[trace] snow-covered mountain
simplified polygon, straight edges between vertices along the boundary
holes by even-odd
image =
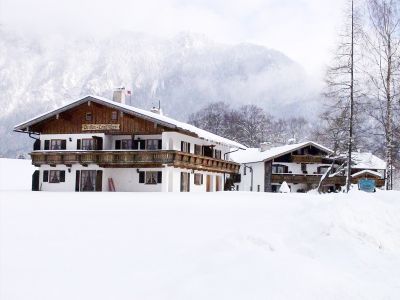
[[[193,112],[209,102],[225,101],[233,105],[250,104],[260,105],[273,115],[303,114],[313,105],[317,94],[306,74],[300,66],[280,52],[251,44],[225,45],[210,40],[203,36],[189,33],[182,33],[170,39],[164,39],[143,34],[130,32],[122,32],[107,38],[48,36],[27,36],[2,28],[0,33],[0,134],[3,142],[0,146],[0,154],[14,156],[16,152],[26,150],[28,138],[16,138],[11,132],[13,125],[37,114],[73,100],[85,94],[95,94],[111,98],[113,87],[124,86],[132,91],[131,105],[143,108],[149,108],[160,100],[164,111],[171,116],[184,121],[189,113]]]

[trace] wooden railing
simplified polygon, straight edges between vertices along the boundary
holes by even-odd
[[[304,155],[293,155],[292,153],[292,161],[295,163],[322,163],[323,158],[322,156]]]
[[[311,175],[304,174],[272,174],[271,181],[280,183],[284,181],[288,183],[296,183],[315,184],[319,184],[322,175],[315,174]],[[323,184],[326,185],[340,185],[342,186],[346,184],[346,176],[340,175],[341,176],[328,177],[324,179]],[[381,187],[385,185],[385,179],[375,179],[377,187]],[[352,183],[357,184],[360,178],[352,178]]]
[[[108,168],[123,167],[160,167],[163,165],[215,172],[238,173],[240,165],[236,163],[208,157],[196,155],[189,153],[171,150],[145,151],[128,150],[126,151],[68,151],[37,151],[31,153],[32,161],[33,165],[38,166],[45,164],[52,165],[63,164],[67,165],[78,164],[86,165],[91,164],[96,164],[102,167]]]
[[[317,175],[319,174],[314,175],[302,174],[272,174],[271,181],[274,182],[281,182],[285,181],[288,183],[298,183],[313,184],[317,184],[320,182],[321,178],[322,175]],[[344,185],[346,181],[346,180],[345,176],[336,176],[334,177],[329,177],[324,180],[324,184],[330,184],[334,185],[337,184]]]

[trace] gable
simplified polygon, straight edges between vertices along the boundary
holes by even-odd
[[[143,133],[150,134],[159,134],[166,130],[171,130],[164,126],[143,118],[129,114],[117,108],[105,106],[103,104],[88,100],[78,105],[50,116],[30,126],[30,131],[43,134],[56,134],[101,132],[123,134],[139,134]]]

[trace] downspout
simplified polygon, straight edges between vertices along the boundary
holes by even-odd
[[[253,168],[248,166],[245,164],[244,163],[244,168],[246,168],[250,169],[251,175],[251,182],[250,191],[253,191]]]
[[[237,152],[237,151],[241,150],[241,148],[237,148],[237,149],[230,151],[229,151],[225,153],[224,154],[224,161],[226,161],[226,156],[231,153]],[[226,178],[226,172],[224,172],[223,175],[224,186],[225,186]]]

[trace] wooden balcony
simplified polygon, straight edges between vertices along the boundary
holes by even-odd
[[[107,150],[99,151],[65,151],[37,151],[31,153],[32,161],[32,165],[39,166],[44,164],[53,165],[62,164],[66,165],[79,164],[84,165],[95,164],[105,168],[120,168],[161,167],[165,165],[176,167],[224,173],[238,173],[240,165],[236,163],[208,157],[196,155],[189,153],[171,150],[145,151],[134,151],[136,150],[118,151]]]
[[[319,184],[322,175],[317,175],[319,174],[314,175],[300,174],[272,174],[271,181],[280,183],[284,181],[288,183],[293,183],[314,184]],[[329,177],[324,180],[323,184],[326,185],[344,185],[346,181],[346,177],[344,176],[336,176],[334,177]]]
[[[315,174],[311,175],[304,174],[288,174],[272,174],[271,182],[276,183],[280,183],[284,181],[288,183],[293,183],[314,184],[319,184],[322,175]],[[342,186],[346,184],[346,176],[341,176],[329,177],[324,180],[323,185],[340,185]],[[384,179],[375,179],[377,187],[382,187],[386,184]],[[352,178],[352,183],[357,184],[360,178]]]
[[[292,153],[292,162],[297,163],[322,163],[323,159],[323,157],[322,156],[304,155],[293,155]]]

